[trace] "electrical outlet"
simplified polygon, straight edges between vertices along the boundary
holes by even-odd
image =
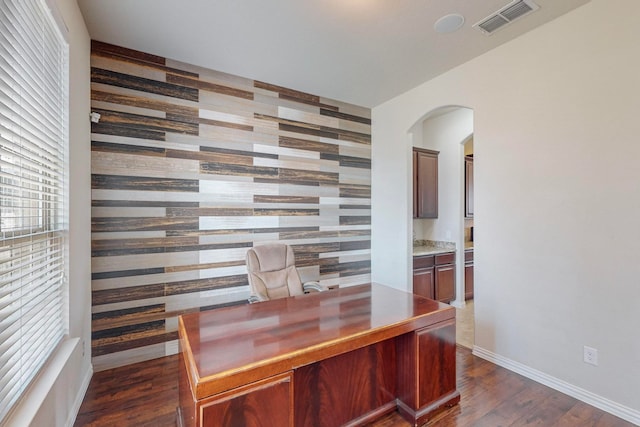
[[[584,362],[591,365],[598,366],[598,351],[597,349],[586,346],[584,346]]]

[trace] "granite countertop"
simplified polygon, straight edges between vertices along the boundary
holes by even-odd
[[[447,242],[426,240],[415,240],[413,248],[413,256],[420,256],[433,255],[445,253],[450,252],[455,252],[455,243],[451,242]],[[474,243],[470,241],[466,241],[464,246],[464,250],[474,249]]]
[[[413,246],[413,256],[418,256],[433,255],[445,253],[455,251],[455,249],[448,249],[440,248],[432,246]]]
[[[433,255],[445,253],[450,252],[455,252],[455,243],[451,242],[447,242],[427,240],[415,240],[413,248],[413,256],[418,256]]]

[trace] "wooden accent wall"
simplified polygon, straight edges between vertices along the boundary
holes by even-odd
[[[242,78],[103,43],[93,41],[91,58],[92,110],[101,115],[99,123],[92,123],[92,346],[94,369],[99,370],[177,353],[177,315],[232,304],[244,303],[249,294],[245,264],[246,249],[262,242],[285,241],[293,246],[302,280],[320,280],[322,284],[345,286],[370,282],[370,110],[262,82]]]

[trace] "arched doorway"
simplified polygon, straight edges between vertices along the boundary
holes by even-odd
[[[412,222],[412,232],[414,244],[421,244],[448,247],[455,246],[456,253],[455,260],[455,299],[449,303],[458,309],[458,335],[457,340],[459,344],[472,348],[474,343],[474,326],[473,299],[465,300],[465,249],[472,247],[471,238],[471,229],[473,225],[473,219],[466,216],[465,201],[466,197],[465,158],[473,145],[473,109],[459,106],[444,106],[431,111],[420,119],[410,130],[411,150],[415,147],[438,152],[438,218],[414,218]]]

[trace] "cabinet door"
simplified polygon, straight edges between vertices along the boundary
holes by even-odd
[[[431,268],[417,269],[413,271],[413,293],[430,299],[434,299],[434,269],[432,266]]]
[[[465,263],[465,300],[472,299],[474,292],[474,267],[473,262],[468,262],[470,263]]]
[[[416,151],[416,167],[414,173],[417,173],[416,179],[417,181],[415,192],[417,189],[417,208],[416,217],[421,218],[438,218],[438,152],[423,150],[425,151]]]
[[[470,218],[474,217],[474,190],[473,167],[473,158],[466,157],[465,160],[465,217]]]
[[[455,265],[452,264],[448,265],[435,266],[435,299],[442,302],[449,302],[455,298]]]
[[[423,425],[436,413],[446,407],[452,406],[459,402],[460,394],[456,389],[456,362],[455,319],[449,319],[401,336],[396,338],[398,366],[398,413],[413,426]]]
[[[422,408],[431,405],[447,396],[458,395],[456,388],[456,354],[455,331],[455,320],[450,320],[417,331],[418,341],[419,391],[418,404]],[[451,403],[455,404],[457,400]]]

